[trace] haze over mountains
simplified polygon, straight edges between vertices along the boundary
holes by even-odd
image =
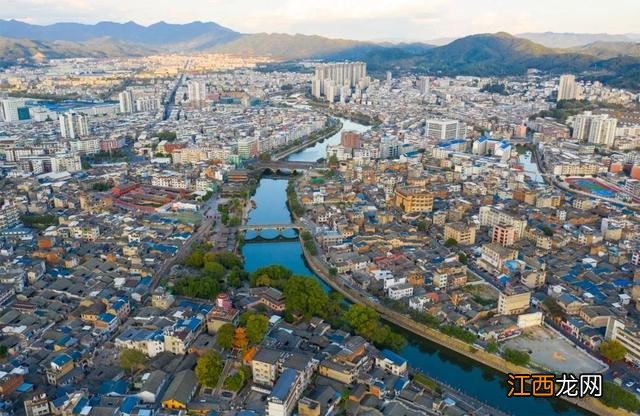
[[[545,32],[543,33],[525,33],[517,34],[516,36],[529,40],[551,48],[571,48],[578,47],[594,43],[623,42],[636,42],[640,40],[640,35],[634,34],[615,35],[604,33],[593,34],[585,33],[567,33]]]
[[[625,35],[561,33],[527,33],[516,36],[504,33],[471,35],[448,42],[438,42],[442,47],[423,43],[377,43],[303,35],[257,33],[243,34],[212,22],[194,22],[186,24],[172,24],[161,22],[148,26],[143,26],[133,22],[122,23],[102,22],[92,25],[73,23],[59,23],[43,26],[30,24],[14,20],[0,20],[0,66],[17,62],[32,63],[47,59],[70,57],[138,56],[147,54],[171,52],[216,52],[243,55],[265,56],[277,61],[308,59],[356,59],[366,61],[372,71],[392,68],[433,74],[452,75],[522,75],[529,67],[552,73],[575,72],[616,85],[637,88],[640,84],[640,36],[631,34]]]

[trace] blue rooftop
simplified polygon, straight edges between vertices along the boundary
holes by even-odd
[[[385,349],[381,351],[381,353],[382,357],[391,361],[395,364],[398,365],[402,365],[406,363],[406,359],[405,359],[392,351],[387,349]]]
[[[98,319],[101,321],[109,323],[114,321],[116,318],[116,316],[112,314],[108,313],[103,313],[99,315]]]
[[[57,365],[58,366],[63,366],[72,360],[72,357],[69,355],[64,353],[59,355],[52,359],[52,363]]]
[[[130,396],[126,398],[125,398],[119,409],[121,413],[127,414],[131,414],[138,403],[139,402],[139,398],[135,396]]]
[[[394,391],[399,392],[403,390],[409,383],[409,381],[407,378],[403,377],[402,377],[398,379],[394,385]]]
[[[276,382],[271,392],[271,396],[275,397],[282,401],[285,401],[291,388],[297,377],[297,371],[290,368],[286,368]]]
[[[17,387],[16,391],[20,393],[25,393],[33,389],[34,385],[30,383],[24,383]]]
[[[88,403],[88,399],[84,397],[83,397],[77,402],[72,411],[73,414],[79,414]]]
[[[105,395],[124,395],[127,391],[128,387],[128,383],[124,380],[120,380],[116,381],[112,380],[108,380],[101,384],[97,391],[98,394]]]

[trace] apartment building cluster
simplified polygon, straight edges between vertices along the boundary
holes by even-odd
[[[312,95],[319,99],[323,96],[328,102],[333,102],[338,98],[342,103],[351,96],[352,89],[364,90],[368,86],[370,79],[367,75],[366,63],[362,62],[341,62],[337,63],[332,63],[318,64],[315,68],[315,74],[311,81],[312,85]]]

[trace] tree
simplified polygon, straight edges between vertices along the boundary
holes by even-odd
[[[226,269],[242,268],[243,264],[241,258],[235,254],[229,251],[219,251],[221,252],[211,253],[211,258],[208,260],[214,261],[222,265]]]
[[[328,161],[328,165],[334,167],[332,166],[337,166],[339,163],[339,161],[336,155],[334,154],[333,154],[329,157]]]
[[[178,137],[177,136],[176,132],[172,131],[163,130],[163,131],[156,132],[155,136],[162,140],[172,141],[176,139]]]
[[[285,302],[286,309],[295,314],[302,315],[307,319],[313,316],[325,316],[328,299],[323,289],[317,281],[311,278],[302,276],[292,276],[286,283],[284,288]]]
[[[480,89],[480,92],[487,92],[492,94],[507,95],[509,94],[506,89],[504,84],[498,83],[490,83],[492,84],[487,84]]]
[[[312,236],[308,231],[304,231],[301,235],[303,241],[304,247],[311,255],[316,255],[318,252],[317,248]]]
[[[280,265],[272,265],[264,267],[258,269],[251,275],[250,284],[252,287],[261,286],[271,286],[279,289],[283,288],[287,280],[291,277],[292,273],[291,271]]]
[[[404,344],[405,340],[401,335],[394,333],[388,326],[380,324],[379,314],[372,308],[357,304],[352,306],[348,311],[344,313],[343,318],[346,324],[353,329],[355,333],[368,339],[378,346],[390,348],[398,351]]]
[[[210,277],[217,280],[221,280],[225,274],[225,269],[221,264],[211,261],[204,263],[203,270],[203,276]]]
[[[236,328],[230,323],[226,323],[221,326],[218,330],[216,337],[216,342],[220,347],[225,348],[232,348],[235,335]]]
[[[613,362],[620,361],[624,359],[626,352],[625,348],[619,341],[615,340],[608,341],[604,341],[600,346],[600,351],[604,357]]]
[[[613,408],[617,408],[621,407],[631,412],[636,413],[640,410],[640,402],[636,396],[636,395],[623,389],[623,388],[609,381],[604,381],[603,386],[602,397],[599,399],[605,404]]]
[[[425,232],[427,230],[428,226],[427,222],[423,220],[419,220],[421,221],[417,221],[416,226],[417,226],[417,230],[421,232]]]
[[[458,261],[462,264],[466,265],[468,263],[468,259],[467,255],[463,252],[460,252],[458,255]]]
[[[524,366],[529,365],[530,357],[528,353],[514,349],[509,348],[505,348],[502,354],[505,360],[517,365]]]
[[[204,261],[204,252],[201,250],[193,250],[189,255],[185,261],[185,265],[189,267],[194,267],[199,268],[203,267]]]
[[[348,401],[350,397],[351,392],[350,391],[348,388],[346,388],[342,390],[340,394],[340,406],[341,408],[345,408]]]
[[[92,190],[98,191],[100,192],[104,192],[110,189],[111,188],[109,184],[104,182],[97,182],[92,185]]]
[[[235,374],[228,377],[224,380],[223,384],[223,388],[230,391],[238,392],[243,386],[246,379],[246,371],[241,368]]]
[[[446,248],[447,247],[452,247],[458,244],[457,242],[458,241],[453,238],[450,238],[446,240],[444,244]]]
[[[243,327],[238,327],[235,331],[233,343],[233,347],[240,350],[245,350],[248,344],[248,341],[246,333],[246,329]]]
[[[256,345],[262,341],[268,330],[268,324],[269,320],[265,315],[254,313],[252,313],[247,317],[245,326],[246,330],[246,334],[248,339],[251,344]]]
[[[58,217],[52,214],[32,214],[28,213],[20,216],[20,221],[26,225],[39,228],[45,228],[52,225],[58,225],[59,221]]]
[[[205,275],[198,277],[183,277],[176,282],[173,288],[173,292],[178,295],[190,297],[194,297],[204,299],[213,299],[219,294],[219,288],[218,279],[212,276]]]
[[[120,352],[119,361],[120,367],[128,371],[132,371],[144,368],[148,360],[146,355],[140,351],[133,349],[125,349]]]
[[[439,328],[442,333],[459,339],[470,344],[472,344],[476,339],[476,335],[473,333],[467,330],[455,325],[443,325]]]
[[[259,154],[258,159],[261,161],[269,161],[271,160],[271,156],[268,152],[264,152]]]
[[[493,341],[492,341],[487,344],[486,351],[490,353],[495,353],[498,351],[499,347],[497,342]]]
[[[0,359],[4,359],[7,357],[8,353],[8,349],[6,345],[0,345]]]
[[[215,350],[208,350],[205,354],[198,358],[195,371],[198,382],[206,387],[212,388],[216,386],[224,366],[223,360]]]
[[[541,231],[542,231],[544,235],[549,237],[553,236],[554,232],[553,231],[550,227],[546,226],[542,226],[544,227],[541,227]]]
[[[235,269],[230,272],[227,278],[227,282],[229,286],[237,288],[241,287],[244,274],[243,271],[238,268],[239,269]]]
[[[344,312],[345,304],[343,295],[339,292],[335,291],[331,291],[328,295],[328,301],[325,309],[326,311],[325,313],[326,319],[336,326],[340,323],[340,318]]]

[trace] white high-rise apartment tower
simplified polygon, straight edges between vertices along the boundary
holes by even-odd
[[[592,122],[588,140],[590,143],[603,145],[607,147],[612,147],[614,143],[615,135],[617,124],[617,119],[606,116],[604,117],[597,117]]]
[[[119,94],[119,105],[121,113],[132,113],[135,111],[133,91],[129,90],[125,90]]]
[[[573,131],[572,138],[579,140],[585,140],[590,143],[602,145],[609,147],[613,146],[617,124],[617,119],[604,114],[595,115],[590,112],[584,112],[583,114],[577,115],[573,118]]]
[[[575,80],[575,76],[570,74],[565,74],[560,76],[559,86],[558,90],[557,99],[558,101],[563,100],[570,100],[577,99],[578,93],[578,87]]]
[[[188,82],[187,89],[188,99],[192,102],[200,102],[204,100],[206,96],[206,85],[203,81],[197,80],[192,80]]]
[[[59,115],[60,131],[62,137],[72,139],[89,135],[89,130],[88,117],[86,114],[71,111]]]
[[[424,95],[429,95],[430,91],[430,81],[429,77],[423,76],[418,81],[418,86],[421,95],[426,96]]]
[[[18,108],[24,106],[24,100],[10,99],[5,99],[0,102],[0,109],[3,114],[4,121],[10,122],[19,121],[19,117]]]

